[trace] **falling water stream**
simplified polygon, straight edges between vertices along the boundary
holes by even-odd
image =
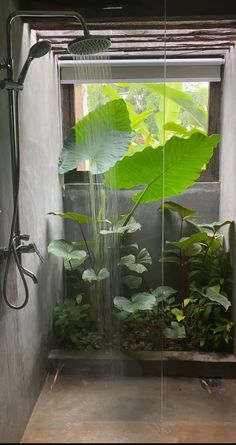
[[[93,249],[93,268],[97,274],[103,268],[109,270],[109,277],[104,280],[95,282],[95,284],[90,285],[90,302],[92,309],[92,316],[97,322],[99,331],[104,340],[106,350],[110,357],[108,369],[101,369],[101,373],[106,373],[111,376],[118,372],[113,357],[114,350],[119,342],[119,331],[117,323],[114,326],[114,319],[113,312],[114,308],[113,301],[116,296],[121,295],[120,291],[121,289],[120,276],[118,264],[120,256],[120,238],[118,234],[114,234],[104,235],[100,234],[100,230],[111,228],[119,218],[119,210],[118,193],[116,190],[108,188],[104,183],[102,174],[93,174],[90,170],[89,174],[88,201],[88,208],[92,219],[90,230],[90,238],[94,244]],[[77,63],[75,66],[75,77],[79,82],[90,83],[107,82],[111,77],[111,69],[108,63],[109,59],[105,56],[99,56],[93,57],[85,56],[82,58],[76,57]],[[99,129],[96,129],[96,136],[92,124],[89,130],[89,136],[87,140],[88,147],[91,148],[99,137]],[[107,116],[106,129],[112,132],[112,116]],[[87,112],[92,111],[87,108]]]
[[[113,189],[108,188],[104,183],[102,174],[93,174],[91,170],[88,175],[89,179],[88,190],[88,198],[87,207],[92,219],[89,229],[89,238],[93,243],[93,263],[91,266],[97,274],[100,270],[106,268],[109,272],[109,277],[104,280],[95,282],[95,284],[90,285],[90,293],[91,315],[97,323],[101,335],[104,340],[106,352],[105,353],[109,357],[108,361],[100,360],[100,374],[104,380],[104,391],[111,389],[116,387],[116,381],[117,377],[125,379],[124,364],[123,360],[116,360],[116,355],[120,348],[120,344],[119,323],[115,322],[113,301],[115,297],[122,295],[122,288],[118,264],[120,257],[120,252],[121,242],[120,235],[117,234],[101,235],[100,230],[112,228],[114,223],[119,220],[119,192]],[[107,83],[112,79],[111,68],[108,63],[109,59],[103,56],[98,56],[90,58],[88,56],[81,58],[75,57],[77,63],[74,65],[75,77],[79,83],[85,85],[89,83]],[[160,380],[158,380],[160,387],[159,398],[160,396],[160,409],[156,414],[156,427],[159,428],[159,423],[163,416],[163,365],[161,364]],[[94,130],[91,124],[87,141],[89,153],[99,137],[99,129]],[[162,255],[164,252],[164,213],[162,219]],[[135,361],[135,367],[142,376],[143,370],[139,363]],[[110,127],[112,132],[112,116],[108,118],[108,122],[106,122],[106,129]],[[162,271],[162,286],[164,283],[164,268]],[[115,413],[116,400],[112,401],[113,407]],[[86,109],[84,115],[92,110]],[[164,186],[164,176],[163,178],[163,188]]]

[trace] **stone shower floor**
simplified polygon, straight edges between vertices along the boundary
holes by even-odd
[[[53,386],[53,376],[49,375],[42,390],[22,439],[21,443],[236,443],[236,380],[222,380],[222,385],[210,394],[200,385],[199,379],[173,378],[164,378],[162,383],[159,377],[125,377],[110,379],[97,379],[93,378],[85,379],[75,375],[60,375]]]

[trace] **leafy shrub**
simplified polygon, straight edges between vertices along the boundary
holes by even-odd
[[[175,318],[175,322],[185,329],[187,337],[195,347],[208,351],[215,351],[232,348],[233,332],[233,324],[230,310],[232,298],[232,272],[230,262],[230,253],[224,248],[224,236],[218,231],[224,226],[231,224],[231,220],[221,223],[203,224],[199,223],[193,211],[172,202],[165,202],[164,209],[177,213],[181,219],[181,235],[179,240],[167,242],[172,248],[166,251],[165,256],[160,260],[171,263],[176,263],[179,268],[180,284],[181,291],[179,301],[171,311]],[[191,225],[195,232],[187,237],[183,237],[183,222]]]
[[[82,304],[82,295],[78,295],[73,298],[66,298],[58,302],[54,310],[54,329],[57,346],[68,349],[72,349],[72,348],[85,350],[92,349],[101,349],[101,339],[95,325],[90,321],[89,312],[90,304]]]

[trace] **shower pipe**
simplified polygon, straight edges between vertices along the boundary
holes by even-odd
[[[104,38],[99,36],[95,37],[90,35],[84,19],[79,13],[72,11],[15,11],[8,16],[6,26],[7,56],[0,68],[2,70],[6,69],[8,78],[0,81],[0,89],[8,89],[8,95],[9,116],[10,128],[11,163],[12,175],[13,199],[13,213],[10,233],[8,247],[0,248],[0,260],[6,260],[6,265],[3,280],[3,298],[6,304],[11,308],[17,310],[24,308],[27,304],[29,300],[29,290],[25,275],[29,276],[33,280],[34,284],[38,283],[36,276],[22,265],[22,254],[35,252],[43,262],[43,258],[35,244],[36,243],[24,244],[24,241],[29,241],[29,235],[21,233],[20,229],[18,201],[19,194],[20,172],[20,158],[19,125],[18,100],[19,93],[24,87],[22,81],[25,77],[31,61],[36,57],[40,57],[46,54],[49,50],[51,45],[49,41],[44,41],[47,47],[43,54],[37,55],[37,48],[33,50],[40,42],[35,44],[32,48],[19,76],[18,81],[14,80],[14,66],[12,54],[12,23],[16,18],[23,17],[38,17],[47,18],[51,17],[60,18],[73,18],[81,24],[84,33],[84,37],[73,40],[68,46],[69,52],[76,54],[92,54],[107,49],[111,43],[109,38]],[[7,295],[7,282],[9,273],[10,263],[12,256],[14,260],[23,284],[25,297],[23,303],[17,306],[10,302]]]

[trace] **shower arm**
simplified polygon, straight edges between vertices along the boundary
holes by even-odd
[[[12,55],[12,36],[11,27],[12,23],[16,18],[23,17],[37,17],[48,18],[52,17],[59,18],[73,18],[80,22],[83,29],[85,35],[87,36],[89,35],[89,31],[82,15],[77,12],[73,11],[31,11],[23,10],[21,11],[15,11],[8,16],[6,25],[7,47],[7,56],[5,64],[5,68],[7,69],[8,79],[10,81],[14,81],[13,77],[14,75],[13,71],[14,69]]]

